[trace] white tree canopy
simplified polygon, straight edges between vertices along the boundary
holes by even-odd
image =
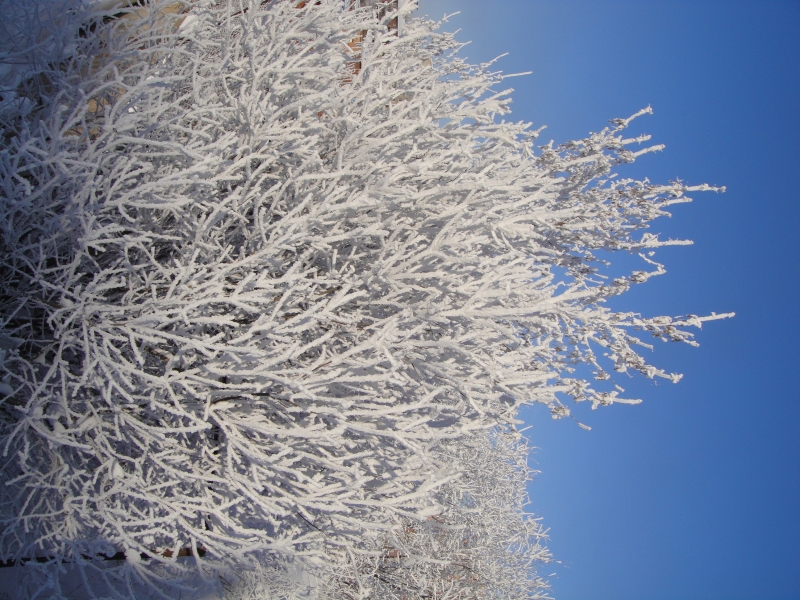
[[[0,559],[25,566],[40,597],[65,597],[53,567],[67,560],[87,572],[88,595],[189,597],[199,574],[210,586],[242,569],[259,569],[280,598],[303,584],[295,569],[314,574],[318,594],[334,598],[534,598],[546,588],[535,567],[547,558],[541,525],[525,512],[526,447],[519,439],[517,413],[521,404],[544,404],[556,419],[570,415],[565,398],[598,406],[627,401],[603,384],[610,369],[678,380],[641,357],[638,331],[666,340],[694,343],[685,329],[721,315],[650,318],[608,310],[603,301],[663,271],[651,251],[676,242],[647,234],[648,223],[693,192],[715,188],[620,179],[611,169],[659,146],[632,151],[648,137],[625,138],[626,118],[580,141],[536,148],[531,124],[503,121],[511,103],[500,73],[460,60],[456,41],[430,21],[410,18],[413,2],[394,10],[343,10],[341,1],[235,0],[82,4],[57,0],[3,0],[0,178],[0,348],[0,446],[3,452]],[[597,251],[639,252],[644,268],[612,281],[600,277]],[[592,366],[599,386],[572,373],[580,363]],[[402,35],[387,25],[400,15],[405,20]],[[126,557],[113,569],[101,557]]]

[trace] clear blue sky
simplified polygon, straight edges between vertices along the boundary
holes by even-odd
[[[552,551],[561,564],[551,566],[553,594],[559,600],[800,599],[800,330],[800,151],[800,1],[675,0],[420,0],[421,13],[435,17],[461,10],[449,26],[462,41],[474,41],[463,53],[476,63],[510,52],[497,66],[505,72],[534,71],[531,76],[509,80],[514,89],[514,117],[549,126],[541,139],[562,142],[604,127],[609,118],[626,117],[650,103],[656,114],[638,120],[632,130],[649,133],[667,150],[644,157],[622,173],[663,183],[671,179],[728,186],[727,194],[697,194],[693,204],[676,207],[673,218],[653,224],[666,237],[691,237],[696,245],[659,252],[668,272],[620,298],[615,307],[655,315],[735,311],[736,319],[708,324],[698,336],[701,348],[659,343],[652,358],[657,365],[686,374],[678,385],[633,379],[621,382],[632,397],[644,397],[644,404],[574,412],[594,430],[586,433],[569,420],[552,422],[545,408],[525,412],[540,474],[530,489],[533,507],[550,529]]]

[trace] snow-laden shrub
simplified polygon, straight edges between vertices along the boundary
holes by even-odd
[[[407,19],[401,36],[386,26],[398,13],[342,10],[341,2],[235,1],[157,2],[127,8],[111,3],[3,0],[2,143],[0,150],[1,438],[3,456],[0,558],[42,573],[40,596],[64,597],[51,567],[70,560],[122,597],[190,595],[200,579],[232,581],[246,568],[307,573],[334,597],[399,597],[400,570],[411,573],[405,597],[534,597],[542,588],[535,561],[546,559],[538,523],[522,513],[525,478],[515,429],[520,404],[543,403],[556,418],[569,415],[564,396],[598,405],[633,401],[569,375],[574,364],[588,364],[607,377],[592,348],[603,347],[614,369],[676,379],[643,360],[631,328],[692,344],[683,326],[701,324],[701,317],[647,319],[606,309],[603,301],[664,270],[647,257],[648,270],[608,282],[597,277],[597,250],[646,251],[669,243],[643,231],[673,203],[689,201],[682,183],[661,186],[609,176],[611,168],[640,154],[627,148],[647,138],[624,139],[625,118],[580,142],[536,149],[530,125],[500,120],[510,110],[501,75],[458,59],[456,42],[429,21]],[[492,552],[458,567],[463,527]],[[467,585],[460,568],[494,580]],[[97,560],[114,555],[127,558],[112,570]],[[509,503],[491,504],[493,484]],[[501,463],[517,474],[504,484]]]
[[[480,600],[486,598],[538,598],[548,586],[533,567],[549,560],[549,554],[542,544],[544,533],[539,522],[524,510],[528,500],[525,490],[531,474],[527,464],[529,448],[514,435],[495,431],[488,436],[472,436],[442,443],[437,458],[458,470],[460,477],[441,486],[434,495],[441,509],[425,520],[407,519],[387,535],[373,552],[360,554],[349,562],[337,561],[334,573],[324,583],[319,597],[327,599],[357,597],[368,587],[367,597],[392,599],[413,598],[451,598]]]

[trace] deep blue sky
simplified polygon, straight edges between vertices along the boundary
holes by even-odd
[[[620,298],[614,308],[635,310],[647,315],[736,311],[736,319],[708,324],[698,335],[701,348],[659,343],[652,357],[655,364],[686,375],[678,385],[635,379],[620,382],[632,397],[645,398],[642,406],[615,406],[593,412],[576,408],[575,415],[594,429],[583,432],[571,420],[552,422],[544,407],[525,412],[540,474],[531,486],[532,508],[550,529],[550,546],[560,565],[548,565],[554,596],[559,600],[800,599],[800,392],[798,388],[800,279],[800,1],[674,0],[420,0],[420,13],[435,17],[461,10],[447,27],[461,30],[458,39],[474,42],[462,52],[476,63],[510,52],[497,66],[505,72],[533,71],[532,75],[507,81],[514,87],[514,118],[549,126],[540,139],[561,142],[601,129],[611,117],[625,117],[650,104],[656,114],[638,119],[631,131],[653,133],[653,142],[666,144],[665,152],[648,155],[619,173],[664,182],[673,179],[727,186],[727,194],[696,194],[694,203],[676,207],[673,218],[653,224],[666,237],[692,238],[696,245],[659,251],[668,272]]]

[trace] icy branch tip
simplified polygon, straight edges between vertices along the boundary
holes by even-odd
[[[707,321],[727,319],[735,317],[735,312],[724,313],[719,315],[714,312],[712,312],[710,316],[704,318],[703,320],[709,320]]]
[[[690,192],[697,191],[713,191],[723,193],[727,190],[725,186],[713,186],[706,184],[701,184],[699,185],[686,187],[685,190]]]
[[[619,118],[613,119],[610,122],[615,125],[619,129],[623,129],[627,127],[633,120],[643,115],[648,114],[653,114],[653,110],[649,104],[646,108],[642,109],[636,113],[632,115],[626,119]]]
[[[501,75],[501,79],[504,79],[530,75],[534,72],[530,71],[525,71],[527,72],[513,73],[514,74]]]

